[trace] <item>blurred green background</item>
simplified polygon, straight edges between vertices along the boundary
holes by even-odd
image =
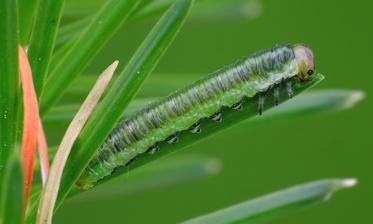
[[[368,97],[352,109],[337,113],[313,116],[297,117],[293,119],[279,120],[252,128],[244,123],[179,152],[176,156],[183,156],[199,154],[211,156],[221,159],[223,167],[219,174],[200,180],[162,188],[158,188],[131,194],[67,201],[56,215],[55,223],[175,223],[289,186],[309,181],[330,177],[358,177],[359,185],[354,189],[341,192],[329,202],[314,208],[269,221],[268,223],[292,224],[299,223],[368,223],[373,221],[371,214],[373,193],[372,166],[373,147],[371,135],[373,108],[369,98],[373,92],[373,76],[371,71],[373,46],[372,41],[373,2],[364,0],[347,1],[333,0],[280,0],[248,0],[239,10],[244,16],[224,10],[227,15],[207,17],[197,12],[204,4],[195,4],[195,11],[157,68],[154,75],[161,73],[171,76],[182,76],[195,73],[204,75],[245,55],[283,43],[305,43],[313,49],[316,56],[317,70],[327,77],[317,89],[344,89],[363,90]],[[156,20],[147,20],[124,27],[105,48],[87,70],[87,74],[98,74],[111,62],[118,58],[123,67]],[[62,127],[54,126],[47,131],[56,144],[62,133]],[[156,161],[151,165],[163,164],[164,159]],[[135,175],[136,170],[131,172],[128,176]],[[173,155],[166,158],[172,160]]]

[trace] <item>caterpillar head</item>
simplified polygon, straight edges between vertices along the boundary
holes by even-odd
[[[314,58],[312,50],[305,46],[301,44],[298,44],[293,47],[294,52],[295,56],[298,66],[298,73],[297,77],[298,77],[300,81],[306,81],[311,79],[311,77],[315,72],[315,65]]]

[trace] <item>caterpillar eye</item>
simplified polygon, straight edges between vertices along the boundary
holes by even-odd
[[[307,74],[310,76],[314,74],[314,70],[311,69],[307,71]]]

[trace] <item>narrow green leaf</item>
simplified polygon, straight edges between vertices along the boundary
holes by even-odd
[[[67,20],[74,21],[78,20],[84,17],[90,16],[96,12],[105,2],[105,0],[92,0],[88,1],[84,0],[74,0],[72,1],[67,1],[67,3],[64,12],[64,18],[67,18]],[[156,2],[152,0],[143,0],[138,7],[136,11],[142,10],[142,9],[150,3]],[[176,0],[166,0],[169,1],[168,7],[169,6]]]
[[[69,196],[74,196],[72,200],[76,201],[85,200],[96,200],[100,198],[105,198],[132,195],[135,193],[143,192],[147,190],[151,190],[158,188],[168,187],[202,179],[216,174],[220,172],[222,165],[220,160],[210,157],[198,155],[184,155],[182,156],[176,156],[163,160],[162,162],[150,164],[142,169],[132,172],[130,176],[123,176],[115,180],[109,184],[100,186],[87,192],[80,190],[73,191]],[[86,192],[84,194],[80,194],[75,197],[75,195],[82,192]]]
[[[61,28],[58,32],[58,38],[56,42],[56,45],[57,47],[62,45],[68,42],[68,41],[73,40],[80,35],[78,34],[81,33],[84,28],[89,24],[92,19],[92,16],[88,16],[86,17],[81,19],[65,25],[61,27]]]
[[[91,15],[97,11],[97,9],[101,7],[105,2],[105,0],[88,0],[90,1],[84,0],[71,0],[66,2],[66,5],[63,16],[68,19],[75,19],[81,17],[88,16],[86,15]]]
[[[89,120],[80,135],[75,144],[65,168],[63,178],[61,184],[58,205],[65,198],[69,190],[75,183],[81,173],[94,155],[96,151],[116,124],[145,79],[153,70],[168,47],[171,43],[182,26],[192,5],[193,0],[177,0],[175,3],[158,22],[146,38],[134,55],[124,70],[119,76]]]
[[[47,74],[53,51],[58,27],[60,21],[62,9],[64,4],[64,0],[40,0],[35,20],[35,23],[31,38],[30,45],[28,53],[31,66],[33,74],[33,78],[37,95],[40,96],[42,90],[45,82],[45,78]]]
[[[154,74],[148,77],[144,83],[143,87],[136,96],[144,98],[154,97],[165,96],[178,89],[183,87],[187,84],[191,84],[205,74],[187,74]],[[70,98],[78,98],[78,102],[80,103],[88,93],[97,79],[97,75],[83,75],[76,79],[67,91],[66,96]],[[115,82],[116,78],[117,77],[113,77],[113,82]]]
[[[61,47],[54,51],[52,57],[50,64],[50,70],[54,70],[56,66],[64,57],[74,45],[74,43],[75,42],[71,41],[65,44]],[[87,95],[89,91],[90,90],[87,90]],[[95,77],[95,80],[97,80],[97,77]]]
[[[53,70],[47,80],[45,87],[45,91],[42,92],[41,105],[40,111],[43,116],[49,110],[51,106],[59,100],[67,86],[69,86],[76,76],[80,74],[85,67],[89,64],[99,51],[126,20],[136,7],[140,1],[136,0],[125,0],[127,1],[109,0],[92,21],[78,40],[74,44]]]
[[[279,120],[285,118],[301,116],[315,114],[320,114],[324,113],[340,111],[349,109],[353,107],[364,98],[365,93],[361,91],[345,90],[319,90],[317,91],[311,91],[301,95],[297,97],[292,100],[270,110],[262,117],[256,117],[252,119],[247,121],[250,125],[266,123],[271,123],[275,120]]]
[[[94,9],[88,10],[85,8],[83,9],[85,13],[83,13],[83,15],[87,13],[88,14],[87,15],[81,18],[65,24],[65,25],[61,27],[60,31],[58,32],[57,47],[69,42],[74,41],[89,23],[92,19],[92,14],[101,7],[104,3],[103,1],[101,2],[97,1],[95,7],[94,5]],[[136,16],[138,11],[142,11],[140,10],[145,7],[151,0],[142,0],[138,7],[137,6],[136,10],[131,16],[130,20],[133,21]],[[91,6],[88,7],[92,7],[92,4]],[[68,8],[67,11],[69,10]]]
[[[278,120],[280,118],[293,118],[299,116],[332,112],[344,110],[352,108],[354,106],[364,98],[364,93],[360,91],[331,89],[331,90],[315,90],[307,92],[281,105],[266,112],[265,116],[255,118],[245,121],[251,125],[258,123],[268,123],[274,120]],[[46,124],[61,123],[67,123],[72,120],[73,116],[79,110],[79,104],[69,104],[54,107],[43,120]],[[131,102],[124,114],[123,117],[128,116],[145,107],[158,98],[138,98]],[[163,87],[155,85],[153,89],[154,95],[161,93],[154,89],[160,89]],[[143,88],[145,90],[145,83]]]
[[[243,105],[243,109],[241,111],[233,110],[228,110],[224,111],[224,116],[221,122],[217,125],[215,121],[210,120],[206,120],[203,124],[203,131],[197,135],[190,132],[180,132],[178,136],[180,140],[177,144],[168,144],[167,142],[163,142],[159,143],[159,147],[162,149],[155,154],[143,154],[141,158],[131,165],[132,170],[158,158],[159,158],[202,140],[225,129],[231,128],[233,126],[241,122],[250,118],[254,118],[258,116],[257,107],[258,100],[258,96],[246,99]],[[299,95],[302,92],[309,89],[317,84],[323,80],[324,76],[320,74],[315,74],[313,79],[308,82],[303,84],[299,83],[295,83],[293,87],[295,96]],[[100,183],[110,180],[115,177],[129,171],[126,169],[119,169],[115,174],[104,179]],[[286,102],[288,99],[286,88],[281,88],[280,92],[280,96],[283,100],[282,103]],[[274,107],[274,102],[270,100],[266,100],[264,108],[267,110]],[[262,117],[267,116],[265,111]],[[94,128],[92,126],[91,130]],[[94,146],[97,148],[99,146]]]
[[[3,214],[2,223],[7,224],[23,224],[23,214],[24,192],[24,187],[23,189],[24,184],[23,173],[20,160],[17,156],[13,156],[10,160],[6,169],[6,174],[3,182],[0,183],[2,185],[2,190],[0,193],[0,201],[2,209],[3,209],[2,214]]]
[[[17,8],[16,1],[12,0],[1,0],[0,3],[0,183],[3,182],[4,168],[6,166],[9,154],[14,147],[18,116],[17,113],[17,103],[19,92],[19,82],[18,59],[18,37],[17,33],[18,31]],[[0,185],[0,192],[1,190],[1,184]]]
[[[34,185],[31,191],[30,196],[29,203],[26,215],[25,222],[27,224],[35,224],[36,222],[37,211],[39,203],[42,187],[41,185]]]
[[[324,180],[303,184],[273,193],[220,210],[182,223],[185,224],[210,224],[243,223],[247,224],[252,223],[256,223],[264,218],[268,219],[272,215],[281,215],[325,202],[330,199],[333,194],[339,190],[352,187],[356,184],[356,179],[328,179]]]
[[[39,2],[39,0],[18,0],[19,15],[19,36],[20,34],[19,40],[21,45],[25,47],[29,44],[30,35],[33,27],[35,13]]]
[[[65,105],[57,106],[53,107],[50,112],[46,115],[43,121],[47,124],[58,122],[69,123],[72,119],[80,107],[80,104],[68,104],[70,105]],[[131,101],[131,102],[121,117],[128,116],[143,108],[151,102],[152,102],[156,99],[154,98],[143,98],[145,99],[140,99]]]

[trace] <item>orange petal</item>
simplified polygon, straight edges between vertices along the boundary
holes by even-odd
[[[19,63],[24,100],[24,123],[22,141],[22,156],[24,168],[25,182],[25,208],[26,208],[32,184],[35,156],[36,158],[36,145],[38,141],[40,151],[41,163],[43,178],[46,178],[49,169],[49,165],[47,151],[47,146],[45,137],[39,115],[39,111],[36,93],[35,90],[32,78],[32,73],[28,58],[23,48],[19,47]]]

